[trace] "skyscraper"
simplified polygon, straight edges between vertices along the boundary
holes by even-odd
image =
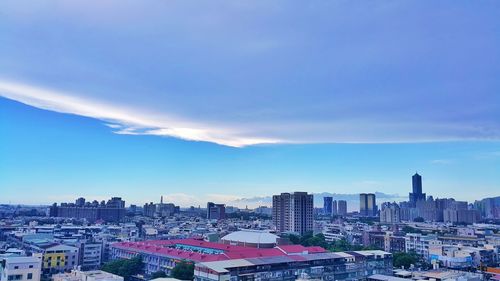
[[[414,173],[416,174],[412,176],[412,191],[409,195],[409,200],[410,204],[414,207],[415,206],[417,201],[422,201],[426,200],[426,194],[422,192],[422,178],[418,173]]]
[[[375,194],[371,193],[361,193],[360,196],[360,215],[363,216],[373,217],[377,215],[377,211],[376,198]]]
[[[343,200],[338,200],[338,215],[343,216],[347,215],[347,201]]]
[[[325,215],[332,215],[332,204],[333,198],[331,197],[324,197],[323,200],[324,202],[323,207],[323,211]]]
[[[333,200],[332,203],[332,215],[338,215],[338,203],[337,205],[338,201],[337,200]]]
[[[273,196],[273,222],[276,228],[279,233],[290,232],[297,233],[301,235],[305,234],[305,233],[313,230],[313,195],[306,192],[295,192],[293,193],[283,193]]]

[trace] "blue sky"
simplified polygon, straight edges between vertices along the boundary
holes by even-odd
[[[376,191],[406,195],[410,188],[410,177],[417,169],[424,177],[424,189],[438,197],[451,196],[466,200],[498,195],[500,176],[500,52],[500,3],[496,1],[391,1],[369,2],[337,1],[119,1],[1,1],[0,6],[0,146],[0,174],[1,202],[26,203],[65,201],[81,195],[98,199],[119,194],[132,204],[155,200],[162,194],[184,205],[201,204],[208,199],[230,202],[235,199],[296,190],[344,193]]]

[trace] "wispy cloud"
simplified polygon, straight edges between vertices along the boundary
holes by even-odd
[[[435,159],[430,161],[431,164],[441,165],[445,165],[452,164],[454,161],[450,159]]]
[[[23,84],[4,81],[0,81],[0,96],[14,100],[39,108],[64,113],[74,114],[87,117],[99,119],[105,122],[105,125],[115,130],[114,132],[118,134],[167,136],[196,141],[206,141],[234,147],[266,143],[275,143],[279,140],[273,139],[238,136],[236,132],[226,129],[210,127],[202,124],[195,124],[164,116],[160,116],[136,109],[113,105],[77,96],[73,94],[50,90]]]
[[[0,48],[0,77],[9,78],[1,83],[3,96],[40,108],[101,119],[118,134],[143,134],[174,137],[197,141],[205,141],[237,147],[263,143],[387,143],[471,140],[500,140],[500,102],[498,74],[500,70],[499,35],[491,28],[500,16],[493,3],[481,6],[463,1],[450,10],[446,4],[435,8],[422,1],[409,1],[380,5],[366,5],[352,1],[344,2],[333,1],[308,5],[295,1],[282,3],[247,1],[194,2],[190,1],[156,1],[146,4],[140,1],[112,0],[105,2],[95,0],[75,1],[45,5],[25,5],[16,1],[0,1],[0,32],[4,34]],[[426,13],[431,31],[420,23],[422,13]]]

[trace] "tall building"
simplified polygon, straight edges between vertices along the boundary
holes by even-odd
[[[414,173],[416,174],[412,176],[412,191],[409,195],[409,201],[414,207],[416,204],[416,202],[421,201],[425,201],[426,199],[426,194],[422,192],[422,178],[418,173]]]
[[[380,222],[382,223],[386,223],[391,224],[400,223],[401,219],[400,213],[400,209],[399,204],[395,203],[386,202],[382,204],[380,214]]]
[[[326,215],[332,215],[332,206],[333,198],[328,196],[323,198],[323,213]]]
[[[371,193],[361,193],[360,196],[360,215],[362,216],[373,217],[377,216],[377,211],[376,198],[375,194]]]
[[[333,200],[332,203],[332,215],[338,215],[338,202],[337,200]]]
[[[108,222],[121,222],[125,216],[126,211],[125,208],[125,202],[119,197],[114,197],[107,201],[108,202],[103,201],[100,203],[94,200],[93,202],[86,202],[85,198],[79,198],[73,203],[62,203],[58,206],[56,202],[49,208],[49,215],[52,217],[66,217],[80,219],[85,219],[91,222],[98,220],[102,220]]]
[[[338,200],[338,215],[343,216],[347,215],[347,201],[343,200]]]
[[[290,232],[297,233],[302,235],[313,230],[313,195],[306,192],[296,192],[292,193],[283,193],[273,196],[273,222],[276,228],[279,233]]]
[[[216,204],[212,202],[208,202],[207,205],[207,219],[213,219],[218,220],[225,219],[226,217],[225,205],[223,204]]]

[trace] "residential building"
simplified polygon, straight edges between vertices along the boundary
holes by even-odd
[[[369,276],[375,274],[392,274],[392,256],[390,253],[381,251],[358,251],[354,252],[319,253],[312,255],[295,255],[276,257],[246,258],[223,261],[202,262],[195,264],[195,281],[214,281],[229,280],[233,281],[254,280],[266,281],[279,280],[301,280],[305,279],[320,280],[351,280],[349,281],[365,280]]]
[[[176,239],[172,240],[153,240],[138,242],[119,242],[111,245],[111,255],[112,259],[129,259],[141,254],[144,265],[144,270],[146,274],[151,274],[160,270],[170,274],[175,265],[183,260],[193,263],[249,258],[278,257],[305,253],[310,254],[324,253],[327,251],[320,247],[306,247],[299,245],[289,245],[279,246],[272,248],[260,248],[236,245],[217,243],[194,239]]]
[[[383,223],[392,224],[399,223],[401,222],[400,209],[399,205],[396,203],[385,202],[382,205],[380,213],[380,222]]]
[[[77,270],[73,270],[68,273],[63,273],[55,274],[51,277],[53,281],[124,281],[124,277],[107,272],[99,270],[85,271]]]
[[[360,196],[360,215],[362,216],[369,217],[373,217],[377,216],[377,211],[376,198],[375,194],[371,193],[361,193]]]
[[[98,201],[86,202],[84,198],[77,199],[75,203],[62,203],[58,206],[56,202],[49,208],[49,215],[52,217],[64,217],[80,219],[85,219],[90,222],[94,222],[98,220],[102,220],[108,222],[121,222],[125,216],[126,211],[125,206],[125,202],[119,197],[114,197],[107,201],[108,202],[102,201],[100,204]]]
[[[313,195],[305,192],[296,192],[292,193],[281,193],[283,194],[273,196],[273,222],[278,232],[281,233],[290,232],[302,235],[313,230]]]
[[[347,215],[347,201],[343,200],[338,200],[338,215],[343,216]]]
[[[332,203],[332,215],[338,215],[338,202],[337,200],[333,200]]]
[[[61,244],[54,245],[49,245],[45,247],[43,253],[42,270],[44,274],[51,274],[58,273],[70,270],[78,266],[79,262],[79,249],[80,248]]]
[[[326,215],[331,215],[333,214],[332,207],[333,201],[333,197],[332,197],[327,196],[323,198],[323,213]]]
[[[32,256],[14,256],[0,257],[0,281],[40,281],[41,273],[41,264],[42,262],[40,258]]]
[[[207,205],[207,219],[212,220],[218,220],[225,219],[226,217],[225,205],[223,204],[216,204],[212,202],[208,202]]]
[[[439,238],[435,235],[423,235],[419,233],[407,233],[405,237],[405,252],[414,252],[423,257],[427,260],[429,259],[429,247],[439,245],[443,243],[437,239]]]

